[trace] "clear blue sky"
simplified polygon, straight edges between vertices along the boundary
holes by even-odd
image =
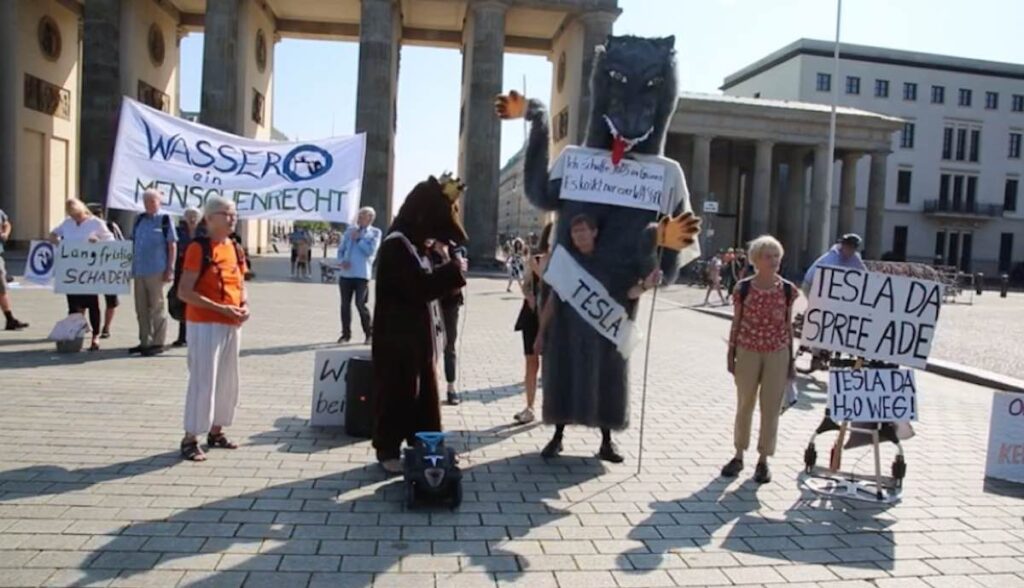
[[[826,0],[618,0],[623,13],[615,25],[614,33],[653,36],[676,35],[681,90],[715,92],[725,76],[801,37],[831,39],[835,32],[835,1]],[[1024,11],[1023,0],[844,0],[842,40],[847,42],[1024,64],[1024,43],[1020,42]],[[403,47],[399,82],[395,196],[400,201],[412,186],[426,176],[457,168],[461,56],[457,50]],[[354,133],[358,43],[284,39],[275,46],[273,125],[292,138],[311,139]],[[508,54],[505,59],[505,87],[522,89],[524,76],[529,94],[546,100],[550,93],[551,67],[546,58]],[[181,96],[182,110],[199,110],[202,57],[202,35],[190,35],[181,42],[182,73]],[[502,162],[515,152],[523,142],[523,126],[517,122],[502,125]]]

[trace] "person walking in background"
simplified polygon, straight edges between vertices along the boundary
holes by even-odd
[[[114,236],[107,227],[106,223],[93,215],[82,201],[76,198],[69,198],[65,204],[66,219],[50,233],[49,240],[55,244],[63,240],[75,242],[113,241]],[[101,332],[99,299],[97,294],[70,294],[66,295],[69,314],[80,312],[87,315],[91,331],[91,343],[88,351],[99,351],[98,340]]]
[[[5,262],[3,257],[4,249],[4,245],[10,237],[12,230],[12,226],[9,218],[4,211],[0,208],[0,309],[3,313],[5,318],[5,326],[4,330],[9,331],[21,330],[27,328],[30,324],[22,322],[16,318],[13,313],[9,295],[7,291],[7,275]]]
[[[366,345],[371,342],[372,332],[372,317],[368,308],[369,282],[372,276],[373,266],[381,241],[381,230],[372,225],[375,218],[375,210],[371,207],[365,207],[359,210],[355,226],[350,227],[342,237],[337,253],[337,258],[340,263],[339,278],[338,282],[341,301],[340,311],[342,332],[338,340],[340,344],[348,343],[351,339],[351,309],[353,298],[359,315]]]
[[[459,405],[461,400],[456,387],[457,371],[457,348],[458,326],[460,311],[465,302],[464,287],[453,290],[439,299],[445,333],[445,346],[443,352],[444,369],[447,385],[446,403],[451,406]],[[449,246],[451,261],[458,263],[464,275],[468,270],[467,252],[465,247],[452,243]],[[431,250],[431,257],[436,266],[444,262],[439,255]]]
[[[106,294],[104,297],[104,303],[103,324],[100,335],[100,339],[105,339],[110,337],[110,330],[116,309],[119,305],[119,296],[112,294]],[[86,206],[92,214],[97,218],[104,221],[108,229],[116,240],[124,240],[125,237],[121,228],[115,221],[106,218],[102,205],[95,203],[90,203]]]
[[[506,290],[506,292],[511,292],[512,283],[516,283],[521,286],[522,284],[525,267],[525,263],[524,256],[526,252],[524,243],[521,239],[517,238],[512,241],[510,251],[506,263],[509,278]]]
[[[737,392],[737,404],[734,428],[735,456],[721,469],[721,476],[731,478],[737,476],[744,466],[744,453],[749,445],[753,412],[756,405],[760,404],[760,428],[757,448],[759,457],[754,476],[755,482],[762,484],[772,480],[767,460],[775,453],[778,424],[785,391],[792,367],[792,304],[799,291],[796,286],[777,274],[785,251],[780,242],[771,236],[762,236],[749,243],[749,257],[755,267],[755,274],[737,285],[734,292],[734,311],[727,356],[727,370],[734,376]]]
[[[233,423],[239,396],[239,355],[241,326],[250,316],[244,279],[246,261],[242,249],[230,236],[238,219],[234,202],[212,195],[203,208],[208,235],[194,238],[185,253],[178,295],[186,304],[189,373],[184,415],[185,434],[180,445],[182,458],[192,461],[204,461],[208,458],[199,445],[198,437],[205,433],[208,448],[235,449],[239,446],[227,438],[223,429]]]
[[[145,356],[152,356],[163,352],[166,335],[167,318],[165,310],[165,298],[164,285],[172,283],[177,259],[177,238],[170,216],[160,211],[163,195],[158,189],[149,188],[143,194],[144,213],[137,216],[132,230],[133,250],[132,272],[134,279],[134,297],[139,330],[139,345],[130,349],[128,353],[139,353]]]
[[[535,344],[539,329],[539,310],[542,306],[544,286],[542,278],[550,252],[550,239],[553,223],[549,222],[543,229],[536,249],[527,260],[527,270],[522,286],[524,300],[515,324],[514,330],[521,332],[525,365],[524,384],[526,407],[514,415],[513,419],[516,424],[526,424],[535,420],[534,410],[540,365],[540,357],[535,351]]]
[[[704,302],[705,307],[709,302],[712,291],[717,292],[722,305],[728,304],[722,289],[722,270],[723,264],[720,255],[713,255],[709,261],[707,267],[707,276],[708,286]]]
[[[197,208],[189,207],[184,211],[183,216],[176,228],[176,233],[178,242],[177,253],[177,260],[172,288],[176,294],[179,284],[184,256],[188,246],[195,238],[205,234],[205,228],[202,222],[202,214]],[[187,334],[186,307],[183,302],[178,321],[178,334],[176,340],[171,344],[175,347],[182,347],[187,345]]]

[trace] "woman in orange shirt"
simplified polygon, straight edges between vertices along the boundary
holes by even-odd
[[[181,443],[181,455],[189,461],[206,461],[206,455],[199,446],[198,436],[207,433],[207,448],[237,449],[237,445],[224,436],[223,428],[232,424],[239,395],[239,363],[240,327],[249,317],[244,277],[246,261],[241,249],[230,237],[238,219],[235,206],[231,201],[218,197],[209,197],[204,212],[208,236],[194,239],[185,252],[177,295],[186,305],[189,377],[184,416],[185,436]]]

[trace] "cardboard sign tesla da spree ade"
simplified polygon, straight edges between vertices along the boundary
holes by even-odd
[[[350,223],[359,207],[366,142],[365,134],[298,143],[261,141],[233,135],[163,113],[124,97],[121,111],[107,203],[110,208],[143,211],[142,194],[149,187],[160,189],[165,196],[162,208],[174,214],[181,214],[187,206],[200,208],[210,195],[222,196],[235,202],[241,219],[309,220]]]

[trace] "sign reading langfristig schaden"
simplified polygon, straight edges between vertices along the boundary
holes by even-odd
[[[128,294],[130,290],[133,250],[133,243],[129,241],[107,241],[97,242],[75,241],[61,241],[56,247],[53,271],[54,278],[54,292],[60,294]]]
[[[236,136],[163,113],[125,97],[122,106],[107,201],[110,208],[143,211],[142,194],[149,187],[157,188],[164,194],[163,207],[170,212],[179,214],[189,207],[201,207],[212,194],[235,201],[241,219],[313,220],[350,223],[359,207],[366,142],[365,134],[305,142],[282,142],[262,141]]]

